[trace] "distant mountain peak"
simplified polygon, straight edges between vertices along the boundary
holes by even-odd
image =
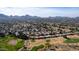
[[[7,15],[1,14],[0,13],[0,17],[9,17]]]

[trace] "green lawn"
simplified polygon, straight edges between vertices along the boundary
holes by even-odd
[[[79,42],[79,38],[74,38],[72,39],[68,38],[70,39],[65,39],[64,42],[67,43],[78,43]]]
[[[23,40],[10,35],[8,35],[4,37],[0,37],[0,51],[16,51],[22,47],[23,47],[24,43],[24,41]],[[16,40],[17,40],[17,44],[15,46],[8,44],[9,41],[13,39]]]

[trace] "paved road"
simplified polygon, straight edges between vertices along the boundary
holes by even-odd
[[[30,36],[31,39],[36,38],[34,39],[40,38],[38,39],[43,38],[48,38],[59,37],[63,36],[67,35],[65,36],[70,35],[79,34],[79,32],[74,32],[76,33],[66,33],[62,34],[50,35],[38,36]]]

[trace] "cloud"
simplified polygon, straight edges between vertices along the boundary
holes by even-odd
[[[79,15],[79,8],[77,7],[78,8],[74,7],[73,8],[65,7],[46,7],[48,8],[44,7],[46,8],[42,7],[36,7],[38,8],[34,7],[5,7],[7,8],[3,7],[5,8],[0,8],[0,13],[7,15],[20,15],[18,16],[27,15],[38,16],[43,17],[56,16],[64,16],[75,17]]]

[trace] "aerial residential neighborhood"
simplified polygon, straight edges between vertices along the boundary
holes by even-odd
[[[9,13],[5,14],[3,9],[3,13],[0,13],[0,51],[78,51],[79,49],[79,18],[77,15],[75,18],[73,15],[77,12],[72,13],[74,14],[72,15],[73,17],[68,16],[66,14],[62,14],[66,16],[62,16],[61,15],[61,14],[63,11],[60,13],[60,16],[48,16],[48,18],[46,13],[44,16],[45,17],[41,17],[41,15],[45,13],[42,12],[42,14],[40,10],[44,10],[42,9],[47,10],[43,8],[38,8],[38,9],[40,13],[38,13],[39,12],[35,13],[37,11],[37,9],[33,11],[35,14],[39,14],[37,15],[29,15],[27,13],[24,15],[20,15],[20,16],[17,14],[16,13],[18,12],[15,12],[16,15],[6,15]],[[66,9],[70,9],[71,11],[71,8],[66,8],[64,9],[63,7],[58,10],[63,10],[63,8],[66,12],[67,13]],[[57,9],[55,8],[48,8],[51,12],[53,9]],[[26,11],[28,9],[26,8],[25,8]],[[16,10],[18,9],[16,8],[15,8]],[[76,9],[78,8],[73,8]],[[24,10],[24,8],[22,9]],[[6,10],[7,12],[7,9]],[[23,11],[22,12],[23,14]]]

